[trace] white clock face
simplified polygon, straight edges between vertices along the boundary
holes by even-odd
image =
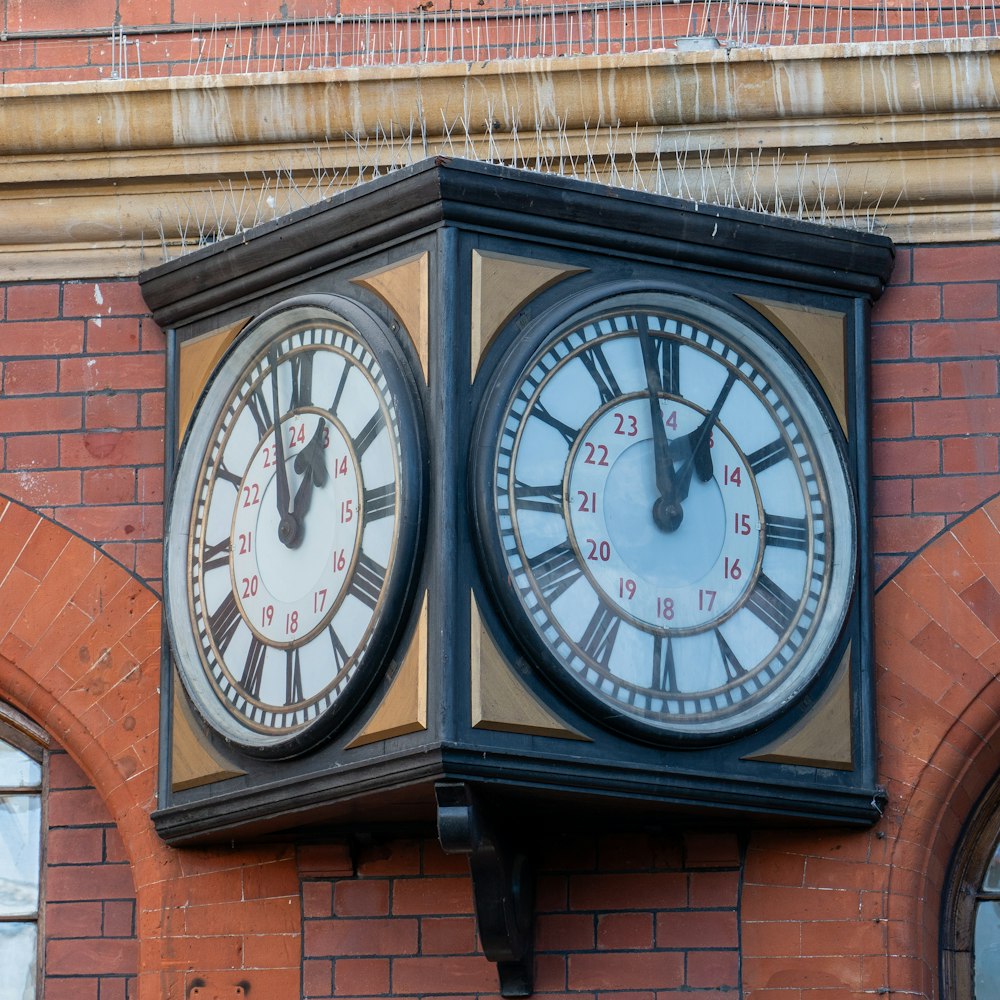
[[[283,746],[322,719],[328,722],[367,684],[379,664],[369,662],[390,595],[410,573],[399,563],[403,497],[413,489],[404,479],[403,444],[409,413],[370,341],[355,325],[327,310],[299,307],[280,311],[246,332],[213,379],[182,452],[171,512],[167,564],[172,633],[180,669],[198,708],[218,731],[252,750]]]
[[[724,738],[758,724],[787,706],[823,666],[840,634],[854,589],[855,525],[853,497],[831,421],[802,375],[769,340],[719,310],[675,296],[650,295],[612,299],[560,325],[529,358],[500,367],[487,408],[497,401],[500,418],[482,424],[478,517],[491,576],[513,584],[495,587],[509,619],[544,670],[606,720],[662,738]]]

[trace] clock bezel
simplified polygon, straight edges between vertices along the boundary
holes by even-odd
[[[390,666],[392,653],[407,622],[418,580],[418,559],[424,528],[426,501],[426,439],[417,384],[405,352],[383,320],[363,303],[338,294],[314,294],[291,297],[266,309],[248,323],[218,361],[196,405],[177,453],[165,519],[164,602],[173,660],[188,698],[200,719],[226,743],[250,755],[267,759],[286,759],[306,753],[328,741],[350,721],[367,694]],[[307,324],[344,326],[367,349],[380,367],[396,411],[397,456],[396,525],[391,559],[371,625],[361,643],[350,655],[359,660],[344,692],[316,717],[295,727],[253,727],[242,721],[239,713],[227,707],[203,659],[192,630],[196,627],[189,598],[189,580],[194,575],[188,532],[207,452],[211,448],[223,409],[232,401],[248,371],[293,329],[302,326],[295,313],[308,315]],[[168,541],[179,532],[185,540],[180,554]]]
[[[827,666],[841,655],[858,588],[860,531],[857,498],[845,434],[816,378],[789,343],[761,317],[736,301],[726,302],[703,291],[661,281],[617,281],[574,293],[537,316],[511,345],[509,337],[499,337],[480,371],[486,384],[479,407],[470,456],[470,486],[479,560],[510,636],[544,680],[601,725],[653,744],[690,747],[727,743],[761,729],[790,710],[829,672]],[[520,385],[532,364],[565,335],[599,315],[644,309],[661,313],[669,311],[710,332],[716,330],[733,342],[777,385],[795,413],[797,430],[807,439],[814,455],[819,436],[828,437],[824,462],[815,461],[826,489],[826,510],[832,509],[830,476],[837,475],[838,532],[849,535],[833,544],[840,562],[830,571],[827,588],[836,580],[837,593],[825,603],[806,646],[815,643],[822,653],[809,652],[805,669],[798,654],[794,665],[767,688],[769,695],[753,702],[764,707],[752,712],[729,711],[710,716],[725,723],[692,728],[651,721],[596,694],[561,661],[535,627],[510,577],[511,569],[504,555],[494,493],[501,430]],[[790,369],[779,378],[772,362],[761,360],[756,344],[761,343]],[[794,378],[815,412],[807,415],[786,386]]]

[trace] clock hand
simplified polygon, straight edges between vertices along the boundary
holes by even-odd
[[[693,471],[697,471],[700,481],[707,482],[713,476],[713,466],[710,450],[711,432],[715,422],[736,380],[736,372],[731,370],[710,411],[696,429],[686,436],[689,446],[689,454],[677,473],[678,503],[687,498]]]
[[[276,498],[279,517],[278,538],[286,547],[294,547],[299,533],[299,525],[297,517],[290,512],[290,494],[282,434],[279,416],[280,411],[277,378],[278,360],[276,351],[272,350],[267,353],[271,371],[272,402],[274,411],[275,454],[277,467],[276,476]]]
[[[301,530],[304,526],[304,519],[310,505],[313,488],[324,486],[328,479],[328,473],[323,446],[324,418],[319,416],[316,429],[310,440],[295,458],[293,465],[295,472],[304,476],[296,492],[294,500],[294,515],[300,527],[300,536],[296,539],[295,546],[301,541]]]
[[[683,517],[683,510],[678,500],[673,460],[666,434],[659,399],[660,386],[647,322],[645,316],[638,316],[638,334],[645,372],[652,430],[656,486],[660,495],[653,504],[652,512],[654,521],[661,530],[669,532],[676,530]]]

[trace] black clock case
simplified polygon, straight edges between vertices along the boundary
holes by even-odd
[[[561,826],[578,813],[597,823],[762,822],[871,823],[885,798],[877,783],[875,755],[868,365],[869,310],[889,279],[893,245],[885,238],[476,163],[439,159],[407,167],[317,205],[147,271],[139,280],[156,322],[169,331],[168,442],[176,441],[178,350],[187,340],[234,325],[298,296],[343,295],[359,301],[380,318],[409,362],[426,444],[420,462],[428,485],[413,599],[386,612],[405,621],[395,651],[356,712],[324,742],[286,759],[266,759],[236,749],[196,719],[198,740],[229,767],[229,776],[179,788],[172,776],[176,677],[165,641],[162,678],[159,807],[153,818],[160,835],[174,845],[255,837],[290,831],[421,828],[448,813],[442,787],[462,788],[514,816]],[[767,302],[808,314],[843,315],[847,463],[857,502],[858,570],[852,610],[834,653],[808,689],[777,720],[728,741],[690,746],[657,744],[602,723],[545,681],[494,605],[476,538],[469,469],[474,429],[490,377],[533,320],[598,285],[685,289],[744,317],[774,338],[784,336],[748,303]],[[416,635],[424,606],[426,716],[416,730],[360,744],[356,740],[382,704]],[[473,603],[515,695],[557,722],[547,729],[511,723],[506,712],[473,720]],[[835,683],[847,692],[850,759],[830,766],[770,750],[824,713]],[[404,318],[364,278],[418,257],[426,261],[426,354]],[[545,266],[556,277],[527,294],[501,280],[505,264]],[[495,331],[480,326],[478,356],[472,329],[489,293],[507,297],[488,312],[501,320]],[[498,262],[500,278],[487,283],[473,263]],[[175,453],[168,444],[168,475]]]

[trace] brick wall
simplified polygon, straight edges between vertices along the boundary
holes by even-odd
[[[872,342],[873,458],[876,509],[875,528],[880,582],[947,526],[1000,490],[998,362],[1000,355],[1000,323],[998,319],[998,277],[1000,273],[1000,246],[960,245],[900,249],[891,286],[875,307]]]
[[[3,0],[4,32],[0,45],[0,83],[144,78],[443,61],[478,62],[535,55],[608,54],[675,47],[678,38],[713,34],[725,44],[746,46],[985,37],[996,33],[990,8],[907,4],[820,6],[804,3],[732,6],[703,0],[681,2],[552,4],[550,0],[475,0],[447,5],[433,0],[303,0],[293,5],[267,0],[219,0],[208,8],[195,0],[46,0]]]
[[[536,995],[614,996],[639,1000],[716,997],[739,989],[739,901],[742,865],[741,851],[735,835],[688,832],[656,835],[580,836],[545,842],[538,860],[535,985]],[[483,957],[476,934],[471,886],[464,857],[445,855],[436,841],[395,841],[362,850],[353,877],[302,879],[303,932],[303,996],[315,1000],[350,997],[496,995],[496,968]]]
[[[161,574],[164,394],[164,336],[148,316],[135,282],[22,283],[0,288],[0,494],[19,500],[101,547],[108,555],[155,586]]]
[[[129,863],[118,829],[93,786],[65,752],[57,751],[49,756],[47,829],[45,835],[46,866],[44,876],[45,1000],[134,1000],[138,953],[135,892]]]

